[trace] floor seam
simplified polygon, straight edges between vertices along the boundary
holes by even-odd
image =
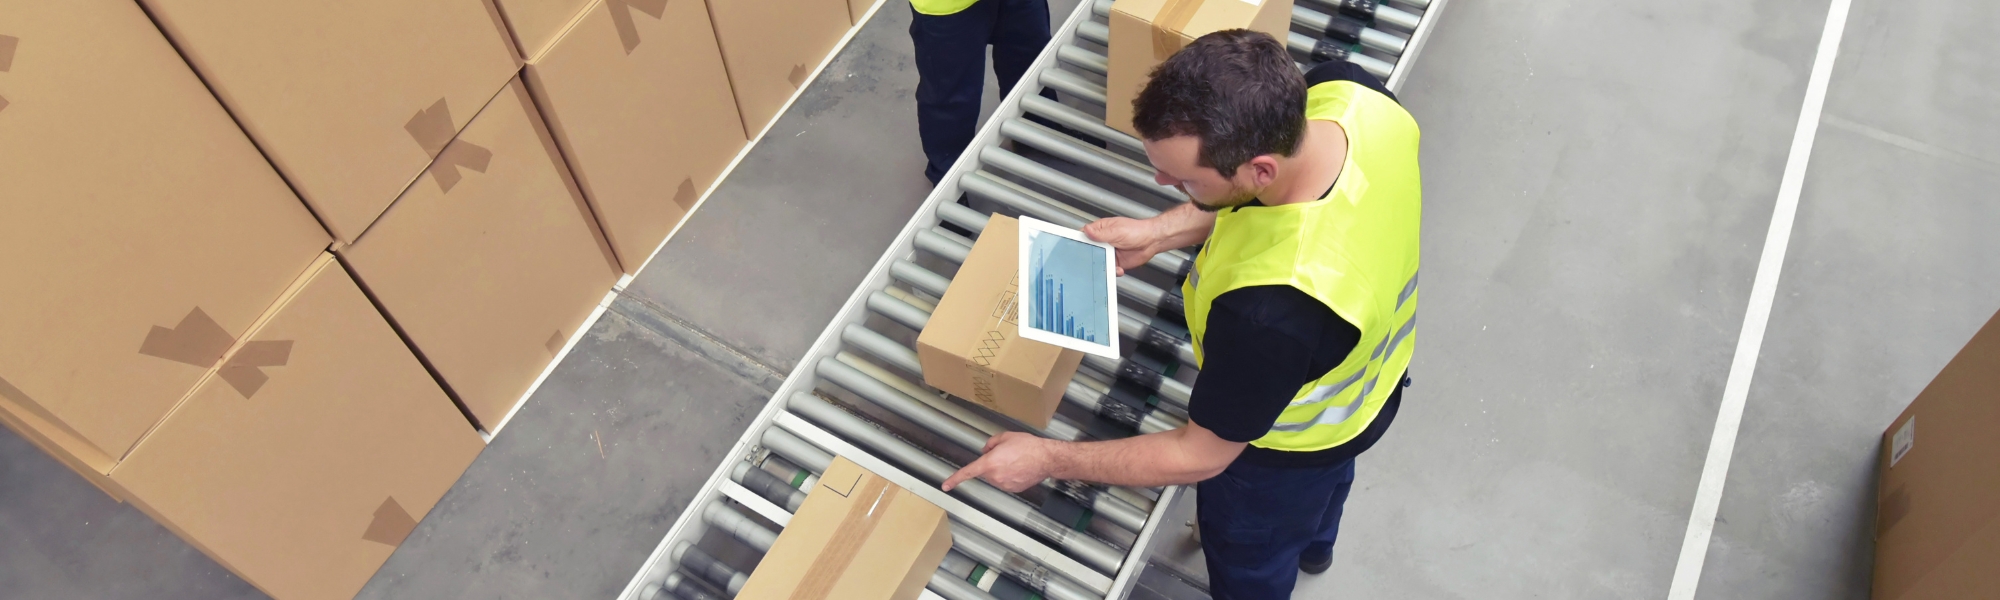
[[[646,299],[630,295],[621,295],[608,309],[724,368],[769,394],[775,394],[786,377],[786,373],[753,357],[740,349],[709,334],[693,323],[679,317],[664,307]]]

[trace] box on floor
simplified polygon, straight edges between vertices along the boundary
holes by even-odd
[[[328,237],[137,4],[112,2],[60,3],[19,2],[0,5],[0,182],[6,218],[0,220],[0,339],[0,404],[8,424],[96,484],[196,383],[328,244]]]
[[[1082,352],[1022,338],[1018,334],[1018,220],[995,214],[983,230],[916,341],[925,383],[1038,428],[1047,426],[1082,359]]]
[[[833,50],[852,25],[848,4],[842,0],[706,0],[740,113],[746,138],[755,138],[777,115],[779,110],[806,81],[813,71]]]
[[[479,437],[340,265],[328,255],[315,262],[281,300],[179,406],[112,471],[110,477],[130,502],[265,592],[278,598],[350,598],[361,588],[484,447]]]
[[[1873,598],[1880,600],[1933,600],[2000,597],[2000,521],[2000,448],[2000,314],[1995,315],[1883,434],[1880,455]]]
[[[747,141],[704,3],[698,2],[661,3],[650,15],[643,4],[626,0],[594,1],[562,38],[528,65],[524,74],[534,98],[626,273],[635,272],[682,220]]]
[[[945,510],[840,456],[835,458],[745,583],[738,598],[819,598],[913,600],[919,596],[951,547],[952,536]]]
[[[619,266],[520,80],[509,82],[442,152],[437,160],[357,242],[336,250],[371,296],[481,427],[492,432],[620,278]]]
[[[1108,74],[1106,88],[1106,124],[1132,135],[1138,135],[1132,124],[1132,102],[1150,79],[1152,69],[1202,35],[1229,29],[1247,29],[1272,35],[1281,45],[1288,38],[1293,0],[1115,0],[1109,16]]]
[[[337,240],[353,242],[426,167],[476,111],[516,72],[520,62],[497,9],[487,0],[354,0],[339,2],[300,0],[141,0],[162,28]]]

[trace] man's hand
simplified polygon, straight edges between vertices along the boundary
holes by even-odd
[[[1057,442],[1021,432],[1004,432],[989,439],[979,459],[959,470],[942,483],[941,489],[948,492],[967,480],[978,477],[1003,490],[1017,493],[1035,486],[1048,478]]]
[[[1145,264],[1160,251],[1158,245],[1161,235],[1156,223],[1150,220],[1141,220],[1124,217],[1108,217],[1088,224],[1081,230],[1092,239],[1112,246],[1117,250],[1118,274],[1122,276],[1127,269],[1134,269]]]

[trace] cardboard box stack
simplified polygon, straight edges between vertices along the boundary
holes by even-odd
[[[492,432],[618,280],[619,268],[522,85],[517,81],[504,88],[442,152],[438,161],[355,243],[336,251],[481,427]]]
[[[0,346],[0,421],[119,500],[128,501],[249,582],[279,598],[351,597],[483,447],[476,432],[326,250],[329,236],[136,3],[108,2],[14,3],[0,8],[0,194],[8,217],[0,220],[1,336],[22,342]]]
[[[524,74],[541,111],[626,272],[635,272],[695,206],[697,200],[747,142],[705,4],[698,2],[662,2],[657,11],[627,0],[598,0],[590,5],[554,46],[531,61]]]
[[[338,241],[352,242],[417,178],[464,124],[514,75],[520,62],[497,11],[485,0],[355,0],[340,2],[289,0],[141,0],[159,24]]]
[[[941,563],[953,540],[945,510],[843,458],[835,458],[736,596],[740,598],[813,598],[915,600]]]
[[[1873,598],[1880,600],[1933,600],[2000,597],[2000,526],[2000,452],[2000,315],[1995,315],[1883,434],[1880,455]]]
[[[995,214],[984,229],[918,338],[918,355],[927,384],[1038,428],[1047,426],[1082,358],[1081,352],[1019,337],[1017,324],[1018,270],[1018,220]]]
[[[1218,31],[1233,29],[1247,29],[1269,34],[1282,43],[1288,37],[1293,0],[1115,0],[1109,16],[1110,43],[1108,61],[1106,123],[1129,134],[1139,135],[1132,125],[1132,102],[1148,81],[1153,68],[1199,37]]]
[[[817,65],[833,51],[852,23],[846,0],[708,0],[707,4],[739,109],[746,137],[756,137],[798,89],[803,87]]]
[[[0,421],[107,493],[135,506],[252,584],[280,599],[353,596],[483,448],[478,429],[495,432],[621,277],[646,262],[734,158],[832,50],[851,22],[843,0],[669,2],[665,0],[145,0],[0,3],[0,299],[0,403]]]

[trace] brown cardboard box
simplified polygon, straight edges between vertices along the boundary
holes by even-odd
[[[340,265],[328,257],[317,262],[285,298],[199,387],[110,474],[133,504],[265,592],[277,598],[352,598],[483,448],[480,439]]]
[[[0,355],[0,404],[15,425],[41,428],[33,437],[70,466],[102,475],[168,412],[330,241],[324,232],[137,5],[117,2],[13,2],[0,4],[0,208]]]
[[[850,18],[854,25],[858,25],[867,14],[867,11],[883,0],[847,0]]]
[[[443,152],[425,177],[415,182],[358,242],[336,251],[351,265],[360,281],[482,428],[493,430],[620,277],[619,268],[520,80],[508,84]]]
[[[495,0],[508,25],[520,56],[531,61],[551,48],[576,18],[592,4],[592,0]],[[658,13],[669,2],[665,0],[605,0],[615,5]]]
[[[836,457],[743,586],[737,598],[806,598],[840,600],[915,600],[950,548],[952,537],[945,510],[843,458]]]
[[[707,0],[708,6],[740,112],[746,139],[755,138],[835,47],[853,24],[845,0]]]
[[[926,383],[1038,428],[1047,426],[1082,358],[1081,352],[1019,337],[1016,323],[1018,286],[1018,220],[997,214],[988,223],[919,336],[917,348]]]
[[[352,242],[367,228],[519,66],[513,43],[490,0],[141,0],[160,25],[337,240]]]
[[[1129,134],[1138,135],[1132,124],[1132,102],[1148,81],[1153,68],[1197,38],[1213,32],[1231,29],[1248,29],[1272,35],[1282,44],[1288,36],[1293,0],[1115,0],[1109,16],[1110,43],[1108,61],[1106,123]]]
[[[1880,458],[1873,599],[1880,600],[1926,600],[2000,598],[2000,522],[2000,450],[2000,314],[1984,326],[1883,435]]]
[[[747,142],[704,3],[698,2],[667,2],[655,17],[628,0],[596,1],[554,47],[528,66],[526,76],[531,92],[626,272],[635,272],[694,207],[697,200]]]

